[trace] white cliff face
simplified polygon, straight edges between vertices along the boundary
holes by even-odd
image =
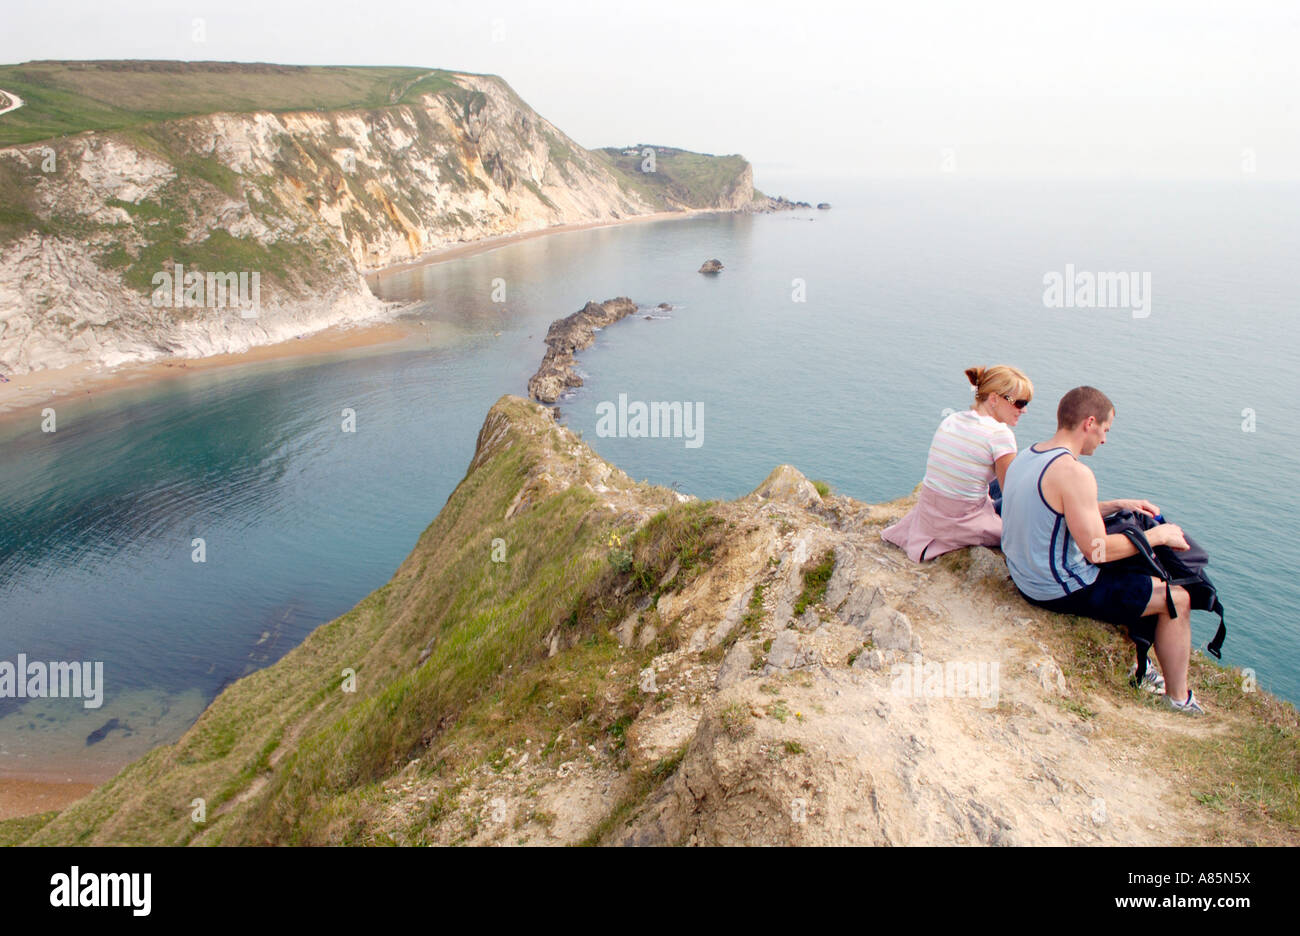
[[[611,170],[522,102],[504,82],[494,77],[458,75],[453,92],[422,95],[418,104],[333,112],[213,114],[120,133],[94,133],[0,149],[0,171],[29,189],[33,232],[0,243],[0,373],[19,373],[89,361],[108,366],[166,356],[197,356],[241,350],[337,325],[380,318],[389,310],[369,293],[361,275],[456,243],[570,223],[609,221],[659,210],[619,182]],[[188,272],[260,273],[261,301],[256,319],[206,303],[190,309],[152,304],[155,274],[172,271],[177,262]],[[741,208],[754,197],[748,166],[717,207]]]
[[[358,274],[323,284],[318,296],[286,299],[263,293],[258,317],[246,320],[237,309],[188,309],[158,308],[125,285],[119,275],[98,265],[86,245],[62,238],[43,238],[34,234],[4,250],[0,273],[0,372],[16,374],[89,362],[108,367],[171,356],[194,357],[241,352],[330,327],[372,321],[384,313],[385,306],[371,295]]]

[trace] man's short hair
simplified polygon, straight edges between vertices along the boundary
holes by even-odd
[[[1115,408],[1109,398],[1099,390],[1090,386],[1081,386],[1068,391],[1060,400],[1057,411],[1058,429],[1071,430],[1076,428],[1090,416],[1094,417],[1099,423],[1105,422]]]

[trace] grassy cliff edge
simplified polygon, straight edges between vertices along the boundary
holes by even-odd
[[[1031,609],[1014,594],[996,552],[969,549],[917,568],[879,541],[879,530],[909,504],[863,505],[780,465],[752,494],[731,502],[704,502],[628,478],[553,419],[553,410],[505,395],[487,413],[468,472],[390,581],[270,667],[230,685],[176,744],[156,749],[64,812],[0,823],[0,841],[16,844],[353,844],[736,843],[1205,844],[1294,842],[1300,822],[1300,728],[1295,709],[1262,692],[1243,692],[1243,674],[1197,657],[1192,680],[1213,714],[1199,722],[1168,713],[1124,681],[1129,645],[1109,627]],[[897,676],[922,660],[996,664],[994,694],[912,692]]]

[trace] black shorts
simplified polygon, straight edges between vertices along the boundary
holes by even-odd
[[[1136,627],[1139,631],[1154,633],[1155,615],[1145,615],[1153,592],[1153,578],[1147,574],[1123,571],[1101,566],[1094,582],[1068,595],[1043,601],[1024,596],[1031,603],[1057,613],[1087,617],[1129,628],[1131,634]]]

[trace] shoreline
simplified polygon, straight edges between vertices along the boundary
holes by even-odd
[[[398,343],[416,334],[415,330],[392,319],[379,319],[374,322],[331,327],[299,338],[254,347],[244,352],[193,358],[172,357],[105,368],[89,362],[56,369],[44,369],[9,377],[8,382],[0,383],[0,424],[28,414],[53,400],[92,396],[207,370]],[[435,249],[416,259],[360,274],[367,280],[396,272],[476,255],[534,238],[639,222],[688,218],[703,214],[718,213],[718,209],[685,209],[680,211],[658,212],[607,221],[578,222],[495,236]]]
[[[60,401],[141,386],[206,370],[395,344],[419,334],[415,328],[390,319],[373,323],[332,327],[297,339],[258,346],[241,353],[195,358],[173,358],[123,365],[109,370],[89,363],[17,376],[0,385],[0,426],[28,414],[54,399]],[[51,769],[0,773],[0,821],[64,809],[108,780],[90,769]],[[689,209],[682,211],[650,213],[616,220],[574,223],[491,237],[437,249],[417,259],[361,274],[366,278],[471,256],[539,237],[647,221],[680,219],[717,212],[711,209]]]
[[[539,237],[649,221],[680,219],[697,216],[702,214],[725,213],[722,209],[683,209],[678,211],[657,212],[605,221],[575,222],[523,232],[495,235],[462,244],[457,244],[434,249],[413,260],[405,261],[362,274],[365,279],[486,252],[508,245]]]
[[[125,364],[109,369],[92,364],[79,364],[64,368],[37,371],[11,378],[8,383],[0,384],[0,425],[6,424],[52,402],[63,402],[150,384],[199,372],[277,360],[303,357],[399,342],[415,334],[414,330],[390,320],[363,325],[335,326],[295,339],[255,347],[240,353],[230,353],[197,358],[173,358]]]

